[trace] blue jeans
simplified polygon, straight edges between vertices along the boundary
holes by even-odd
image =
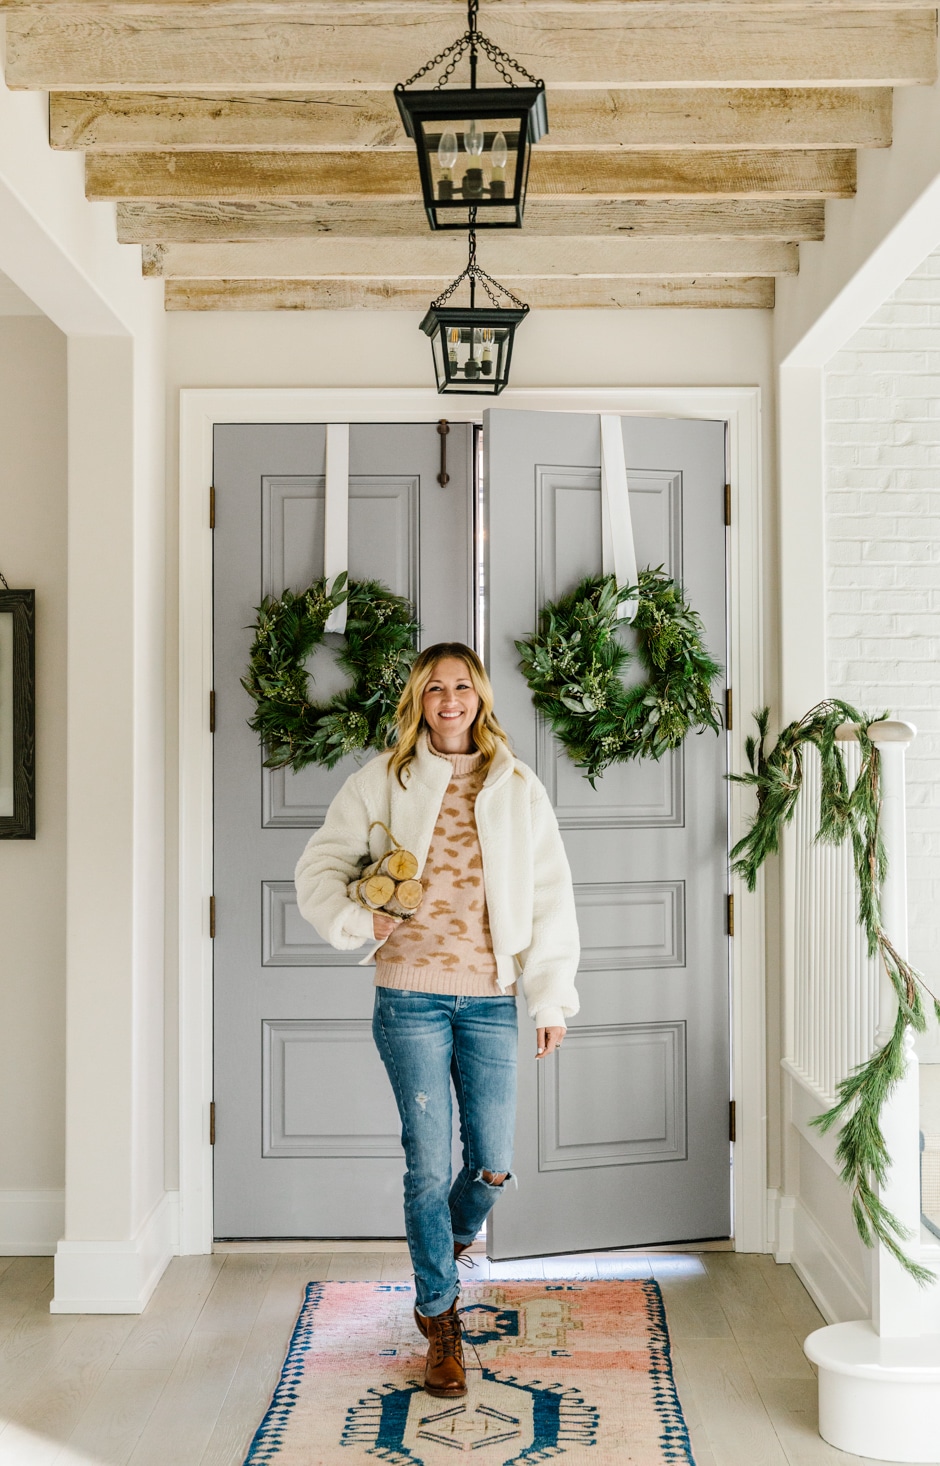
[[[453,1242],[472,1243],[502,1188],[483,1180],[483,1170],[495,1176],[510,1170],[515,1122],[517,1049],[516,998],[456,996],[377,987],[372,1032],[390,1079],[400,1113],[407,1170],[404,1179],[404,1204],[407,1240],[415,1272],[417,1309],[423,1316],[434,1317],[448,1310],[460,1292]],[[451,1079],[458,1098],[464,1166],[451,1181],[452,1126]]]

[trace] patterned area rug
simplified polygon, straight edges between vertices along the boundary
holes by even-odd
[[[646,1281],[486,1282],[464,1286],[460,1304],[466,1335],[480,1357],[465,1343],[469,1393],[459,1402],[430,1398],[421,1387],[426,1347],[412,1320],[412,1286],[404,1283],[310,1283],[273,1400],[248,1453],[244,1466],[353,1466],[375,1457],[394,1466],[453,1466],[457,1452],[474,1453],[479,1466],[532,1466],[558,1458],[558,1466],[695,1466],[673,1378],[664,1309],[658,1284]]]

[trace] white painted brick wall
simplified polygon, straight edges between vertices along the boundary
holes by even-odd
[[[827,620],[829,691],[868,712],[887,710],[916,724],[919,736],[909,755],[908,788],[910,929],[912,958],[936,990],[940,990],[940,254],[933,254],[830,362],[826,372]]]

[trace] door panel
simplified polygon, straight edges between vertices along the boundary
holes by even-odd
[[[498,711],[520,757],[537,769],[555,805],[573,872],[583,947],[579,986],[582,1005],[557,1056],[535,1065],[532,1024],[522,1023],[517,1169],[520,1183],[491,1215],[488,1251],[495,1257],[727,1236],[730,1230],[728,945],[724,925],[727,861],[726,738],[698,735],[661,760],[619,765],[591,786],[535,714],[513,642],[536,625],[540,607],[601,570],[600,419],[588,414],[540,414],[493,410],[486,414],[485,437],[488,532],[488,652]],[[681,579],[704,621],[710,650],[723,661],[725,642],[724,425],[627,418],[623,426],[637,560]]]
[[[225,425],[215,429],[216,526],[214,539],[215,827],[215,1231],[219,1237],[402,1236],[402,1159],[396,1108],[371,1036],[373,968],[359,968],[361,952],[337,953],[321,940],[297,910],[292,873],[303,846],[357,760],[349,757],[331,773],[314,765],[298,773],[264,770],[256,735],[246,726],[252,703],[239,684],[248,659],[254,608],[263,595],[301,589],[323,573],[324,425]],[[350,577],[379,579],[418,604],[424,645],[446,638],[472,642],[472,535],[471,428],[452,424],[448,445],[449,485],[439,487],[440,441],[435,424],[353,425],[350,431]],[[339,637],[313,659],[316,689],[330,697],[344,682],[333,661]]]

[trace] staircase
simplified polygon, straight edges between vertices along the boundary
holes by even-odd
[[[834,1135],[821,1136],[809,1120],[833,1102],[838,1081],[886,1040],[894,1025],[897,998],[879,963],[869,958],[858,922],[851,850],[815,844],[819,802],[819,761],[814,749],[807,751],[804,790],[785,853],[784,1089],[785,1123],[784,1187],[778,1203],[778,1260],[792,1262],[830,1323],[805,1340],[806,1353],[819,1370],[819,1433],[839,1450],[886,1461],[933,1463],[940,1461],[940,1082],[940,1068],[928,1073],[924,1152],[925,1201],[936,1219],[937,1236],[921,1225],[921,1124],[918,1062],[908,1033],[906,1072],[884,1108],[882,1123],[892,1163],[880,1200],[908,1227],[908,1254],[937,1272],[937,1282],[920,1288],[881,1245],[865,1250],[854,1231],[848,1192],[839,1179]],[[882,763],[882,830],[890,867],[882,898],[883,923],[898,952],[906,954],[907,932],[904,785],[904,754],[916,732],[909,724],[885,720],[869,729]],[[857,772],[860,754],[853,725],[839,730],[850,777]]]

